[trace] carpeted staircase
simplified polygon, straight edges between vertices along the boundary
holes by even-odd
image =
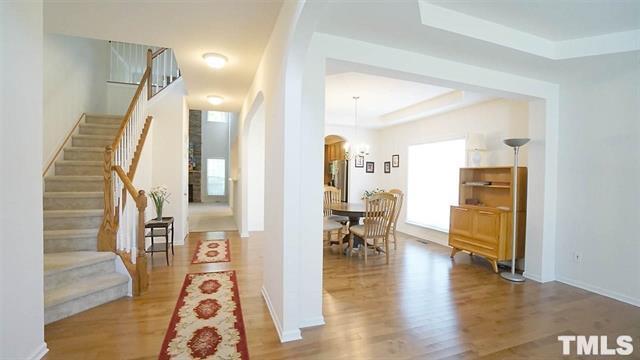
[[[121,116],[87,115],[84,122],[80,125],[79,134],[73,136],[71,144],[66,147],[62,159],[55,162],[55,175],[45,177],[44,202],[44,267],[45,323],[50,323],[127,295],[128,289],[128,277],[115,271],[116,255],[112,252],[97,252],[97,234],[103,218],[103,157],[105,146],[113,142],[121,121]]]

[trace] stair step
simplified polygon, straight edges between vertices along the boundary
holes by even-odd
[[[104,180],[103,176],[61,176],[58,175],[54,176],[49,176],[45,178],[45,191],[49,192],[92,191],[104,191]]]
[[[118,125],[122,122],[123,115],[112,115],[92,114],[87,114],[85,120],[85,124],[97,124],[112,125],[116,124]]]
[[[117,299],[126,296],[128,291],[128,277],[115,272],[106,274],[79,279],[73,283],[46,291],[44,300],[45,308],[45,325]]]
[[[115,137],[120,127],[119,123],[110,124],[112,123],[105,124],[99,123],[86,123],[80,125],[80,129],[79,133],[83,135],[106,135],[110,136]]]
[[[112,144],[114,140],[114,136],[98,135],[83,135],[74,135],[72,138],[72,146],[77,147],[105,147]]]
[[[64,160],[81,160],[100,161],[104,161],[104,157],[105,147],[69,147],[64,150]]]
[[[45,291],[74,282],[83,277],[93,276],[99,274],[111,273],[115,271],[115,265],[114,260],[116,255],[111,252],[83,251],[73,251],[67,252],[53,253],[44,255],[44,285]]]
[[[60,160],[55,163],[55,175],[99,175],[103,174],[104,170],[104,163],[100,161],[74,160]]]
[[[44,192],[44,210],[54,210],[77,209],[104,209],[104,194],[101,192]]]
[[[97,227],[93,229],[56,230],[50,230],[44,231],[44,253],[54,253],[74,251],[97,251],[97,235],[99,230]]]
[[[100,227],[103,219],[103,210],[83,209],[85,210],[44,210],[44,230],[50,230],[85,229],[91,229]]]

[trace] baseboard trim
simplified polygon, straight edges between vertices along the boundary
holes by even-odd
[[[579,288],[604,296],[638,307],[640,307],[640,299],[635,298],[613,291],[608,290],[595,286],[573,279],[561,276],[557,276],[556,280],[565,284]]]
[[[535,274],[528,272],[524,271],[522,275],[526,278],[534,281],[540,283],[545,283],[542,280],[541,276],[537,275],[539,274]]]
[[[301,321],[299,326],[302,328],[312,327],[325,325],[324,317],[322,316],[321,316],[313,318],[307,319]]]
[[[39,360],[43,358],[48,352],[49,350],[45,341],[32,353],[32,355],[28,357],[28,359],[33,360]]]
[[[261,288],[261,292],[266,304],[275,327],[278,334],[279,338],[282,343],[292,341],[298,340],[302,339],[301,334],[299,329],[286,331],[283,331],[280,323],[273,308],[268,292],[264,286]]]

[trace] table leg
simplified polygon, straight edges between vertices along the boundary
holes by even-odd
[[[166,261],[168,267],[169,265],[169,233],[168,235],[169,230],[169,226],[167,225],[165,229],[165,249]]]
[[[171,247],[172,255],[174,255],[174,224],[172,221],[171,226]]]

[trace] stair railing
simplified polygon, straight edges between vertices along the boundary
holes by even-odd
[[[112,144],[105,148],[104,159],[104,218],[98,236],[98,251],[113,251],[121,257],[133,280],[132,295],[140,295],[148,286],[148,277],[145,250],[145,238],[144,229],[147,204],[147,197],[144,190],[139,190],[134,186],[133,181],[143,147],[151,125],[152,117],[146,115],[146,106],[151,85],[152,62],[149,62]],[[147,55],[148,59],[152,56],[152,52],[149,48]],[[132,202],[126,201],[130,197]]]
[[[151,81],[151,85],[148,89],[148,98],[150,99],[163,90],[172,83],[182,76],[176,60],[173,50],[169,48],[160,48],[149,55],[149,51],[148,54],[147,61],[152,70],[150,77]]]

